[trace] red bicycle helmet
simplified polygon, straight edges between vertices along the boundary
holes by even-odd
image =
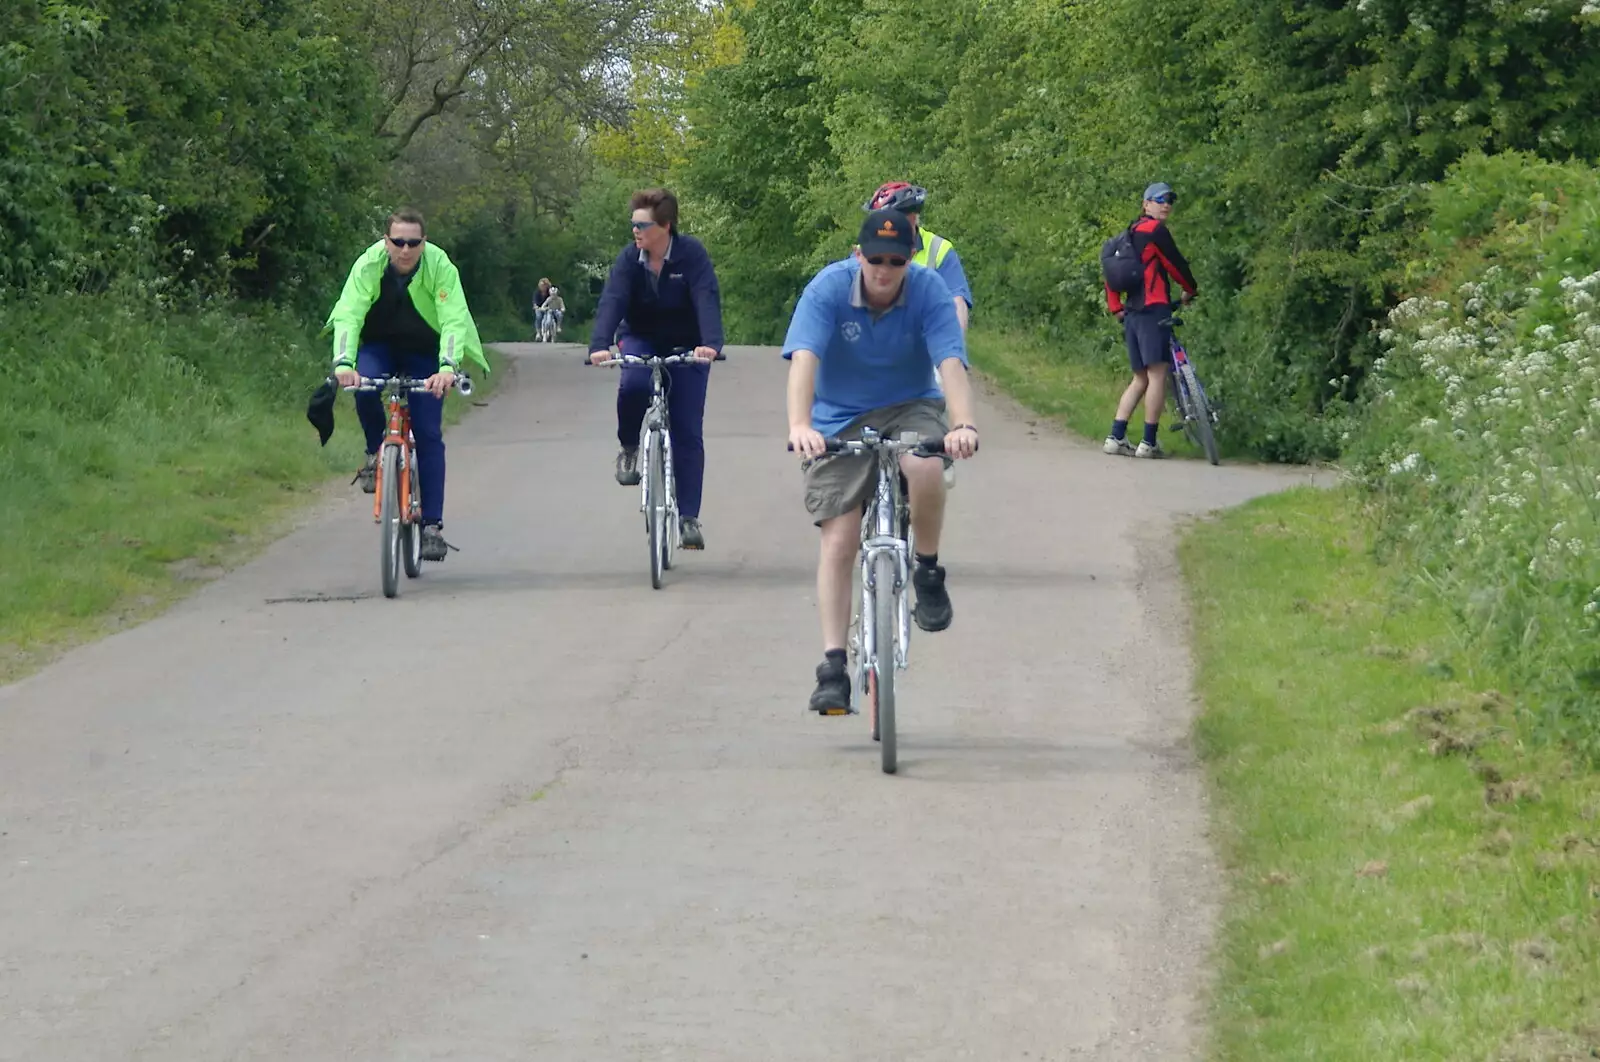
[[[880,209],[893,209],[905,213],[921,213],[926,201],[927,193],[924,188],[901,181],[895,181],[882,184],[862,208],[868,212]]]

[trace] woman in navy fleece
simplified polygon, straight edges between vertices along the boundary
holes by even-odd
[[[709,254],[696,238],[678,232],[678,203],[674,194],[661,188],[636,192],[631,200],[633,240],[616,258],[597,309],[589,357],[595,365],[609,360],[613,340],[624,354],[647,356],[691,346],[696,356],[712,359],[720,353],[724,342],[718,282]],[[678,364],[668,368],[667,393],[681,521],[681,544],[686,549],[705,548],[699,520],[704,471],[703,419],[710,365]],[[622,369],[617,402],[620,453],[616,462],[616,481],[626,486],[640,483],[637,448],[643,419],[650,400],[650,371],[640,366]]]

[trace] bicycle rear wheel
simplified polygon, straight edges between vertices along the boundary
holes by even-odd
[[[408,455],[407,470],[410,498],[406,517],[401,526],[401,549],[405,573],[410,579],[419,577],[422,569],[421,554],[420,494],[419,474],[414,451]]]
[[[647,490],[647,515],[649,534],[651,585],[655,589],[661,589],[665,567],[667,543],[664,454],[660,439],[652,435],[648,445]]]
[[[1185,425],[1205,453],[1210,464],[1219,465],[1219,456],[1214,434],[1212,415],[1207,399],[1192,366],[1186,363],[1178,368],[1181,386],[1186,396]]]
[[[380,510],[380,555],[382,590],[385,597],[393,598],[397,595],[402,558],[401,543],[401,524],[399,506],[400,485],[399,476],[399,447],[389,443],[382,448],[379,465],[381,499]]]
[[[897,770],[897,747],[895,717],[895,659],[898,634],[898,612],[895,586],[898,575],[895,555],[888,553],[878,554],[874,562],[874,587],[873,591],[875,632],[873,659],[868,663],[872,670],[869,676],[870,693],[875,695],[875,726],[880,746],[883,773],[894,774]]]

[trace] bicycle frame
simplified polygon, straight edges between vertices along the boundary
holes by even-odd
[[[641,429],[640,443],[641,469],[648,470],[655,438],[659,437],[663,450],[664,481],[667,534],[671,537],[674,550],[679,544],[675,475],[666,390],[665,367],[661,361],[653,361],[650,366],[652,377],[652,396]],[[641,509],[648,521],[650,509],[649,475],[641,475]]]
[[[409,417],[409,392],[423,389],[422,381],[403,375],[372,378],[361,377],[361,383],[344,389],[352,391],[377,391],[385,396],[387,405],[387,423],[384,438],[379,450],[381,455],[383,446],[398,445],[400,455],[400,487],[399,512],[402,523],[420,523],[420,498],[413,496],[411,488],[411,472],[415,457],[415,444]],[[457,371],[454,389],[463,396],[470,395],[473,389],[470,377]],[[383,496],[382,476],[378,476],[374,498],[374,522],[380,522]]]
[[[706,359],[695,357],[692,348],[679,348],[665,355],[638,356],[622,352],[599,363],[621,368],[646,366],[651,372],[651,396],[641,426],[637,452],[640,471],[640,510],[644,515],[652,552],[651,568],[652,586],[658,589],[662,586],[661,574],[672,567],[673,554],[681,547],[682,532],[679,514],[667,392],[670,381],[666,370],[670,365],[704,363]],[[655,499],[651,497],[651,472],[657,452],[660,447],[663,498]],[[656,534],[653,511],[658,505],[663,516],[660,537]]]
[[[1169,389],[1178,408],[1178,414],[1186,420],[1198,420],[1198,414],[1194,412],[1199,407],[1190,391],[1186,375],[1179,370],[1187,367],[1193,375],[1193,365],[1175,329],[1170,332],[1170,349],[1173,363],[1169,378],[1171,382]],[[1194,381],[1199,384],[1198,375],[1194,373]],[[1214,411],[1211,419],[1215,420]]]
[[[402,524],[414,524],[420,520],[420,499],[412,497],[411,484],[411,467],[414,460],[415,446],[410,424],[408,400],[402,400],[402,396],[409,394],[409,387],[398,387],[392,379],[385,382],[383,389],[387,394],[387,428],[379,451],[381,455],[383,445],[399,445],[400,462],[399,469],[400,496],[398,509]],[[380,522],[383,497],[383,476],[377,476],[373,513],[374,522]]]
[[[872,449],[879,469],[874,497],[863,512],[859,561],[862,581],[860,621],[857,625],[858,659],[861,663],[859,682],[863,693],[867,693],[868,671],[878,658],[875,624],[867,619],[875,615],[876,595],[886,589],[876,586],[875,561],[885,553],[892,554],[895,562],[895,585],[885,591],[895,595],[898,636],[894,654],[894,665],[897,670],[907,670],[910,632],[910,605],[908,592],[912,544],[908,502],[905,496],[899,464],[901,449],[879,445]],[[869,445],[883,442],[879,433],[867,427],[862,433],[862,442]],[[902,538],[898,532],[903,522],[907,528],[906,538]]]

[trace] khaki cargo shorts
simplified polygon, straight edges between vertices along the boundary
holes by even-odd
[[[805,479],[805,503],[816,524],[860,509],[873,496],[877,479],[876,458],[871,454],[825,454],[802,465]],[[941,438],[949,432],[944,399],[917,399],[872,411],[857,418],[836,435],[841,440],[860,440],[862,427],[872,427],[885,437],[895,439],[904,431],[913,431],[925,438]]]

